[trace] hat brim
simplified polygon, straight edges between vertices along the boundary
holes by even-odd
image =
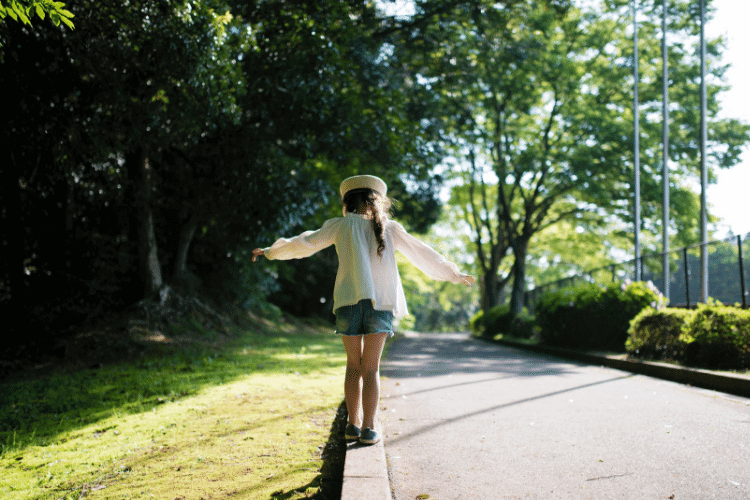
[[[370,188],[383,196],[387,196],[387,185],[383,180],[375,176],[369,175],[359,175],[357,176],[353,176],[346,179],[340,184],[340,193],[343,198],[346,194],[346,193],[354,189]]]

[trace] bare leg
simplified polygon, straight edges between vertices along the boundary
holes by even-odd
[[[363,412],[363,417],[362,428],[369,428],[374,429],[374,421],[379,400],[380,392],[379,363],[388,334],[386,333],[364,335],[364,347],[362,356],[361,371],[361,375],[363,382],[362,398]]]
[[[347,360],[345,384],[345,398],[347,409],[349,422],[361,428],[360,411],[362,391],[362,373],[361,366],[362,360],[363,336],[348,336],[342,335],[342,339],[344,344],[347,356]]]

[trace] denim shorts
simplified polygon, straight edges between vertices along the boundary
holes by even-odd
[[[337,309],[335,313],[336,319],[336,333],[341,335],[354,336],[376,333],[388,333],[389,338],[394,336],[393,326],[392,326],[394,315],[392,311],[384,311],[374,310],[371,299],[364,299],[354,305],[344,306]]]

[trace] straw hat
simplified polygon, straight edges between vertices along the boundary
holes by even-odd
[[[359,175],[357,176],[349,177],[342,182],[340,186],[340,193],[343,198],[347,192],[354,189],[368,188],[377,192],[382,196],[386,196],[387,192],[387,185],[383,180],[375,176],[369,175]]]

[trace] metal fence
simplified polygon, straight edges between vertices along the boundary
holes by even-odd
[[[738,304],[745,308],[748,308],[748,287],[750,287],[750,271],[747,260],[750,255],[750,233],[743,236],[733,236],[725,239],[706,243],[708,254],[708,296],[726,304]],[[575,276],[538,286],[526,293],[524,303],[531,312],[538,298],[547,292],[584,283],[609,283],[635,279],[636,264],[640,264],[642,281],[650,281],[665,295],[663,272],[663,253],[644,255],[639,258],[590,270]],[[669,252],[669,306],[692,307],[700,302],[701,281],[700,270],[700,243]]]

